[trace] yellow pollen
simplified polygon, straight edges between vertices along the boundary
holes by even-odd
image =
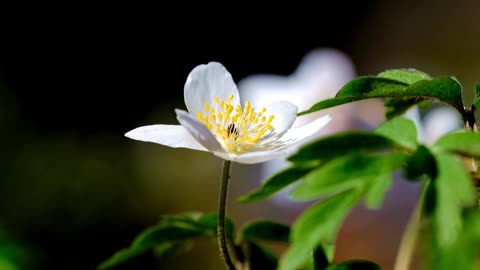
[[[212,133],[226,151],[238,154],[242,153],[250,149],[255,149],[255,146],[261,141],[263,137],[273,132],[274,128],[271,124],[275,115],[264,115],[266,108],[256,111],[249,101],[246,101],[243,110],[240,104],[232,104],[235,96],[231,95],[224,101],[218,97],[213,98],[213,103],[204,103],[205,115],[200,111],[197,112],[197,119],[205,125]]]

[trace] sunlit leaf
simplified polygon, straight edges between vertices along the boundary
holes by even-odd
[[[259,189],[245,196],[240,197],[238,200],[241,202],[251,202],[261,200],[269,197],[303,177],[307,173],[311,170],[311,166],[303,166],[299,166],[291,167],[284,170],[274,175],[265,181]]]
[[[282,224],[267,220],[263,220],[261,221],[257,221],[250,224],[245,227],[242,235],[243,239],[251,241],[264,241],[283,242],[287,243],[289,241],[290,227],[287,225]]]
[[[360,77],[353,80],[346,84],[337,94],[335,98],[321,101],[313,105],[309,110],[299,113],[301,115],[314,112],[320,110],[354,101],[372,98],[398,98],[407,99],[411,98],[421,100],[437,100],[449,104],[459,111],[463,116],[464,110],[461,95],[461,86],[457,81],[451,78],[446,78],[442,77],[429,80],[420,80],[410,85],[400,81],[384,78],[371,76]]]
[[[392,177],[390,173],[387,174],[379,175],[371,180],[371,183],[368,183],[368,188],[365,197],[365,204],[367,208],[374,209],[378,209],[383,203],[386,193],[390,188],[392,184]]]
[[[439,139],[435,142],[434,147],[441,150],[446,151],[452,152],[471,157],[480,158],[480,133],[461,131],[463,132],[459,132],[449,133]]]
[[[417,145],[417,131],[414,123],[410,120],[401,117],[397,117],[383,123],[382,123],[374,132],[382,135],[400,145],[408,149],[415,149]]]
[[[385,78],[394,80],[399,81],[405,83],[409,85],[421,80],[428,80],[432,78],[429,75],[424,72],[415,69],[409,68],[407,69],[397,69],[387,70],[378,74],[377,77]]]
[[[320,245],[334,242],[338,230],[340,225],[346,216],[359,200],[361,192],[357,190],[353,190],[339,194],[316,204],[305,211],[301,215],[292,226],[291,240],[292,244],[286,253],[282,258],[280,262],[279,270],[291,270],[298,269],[307,262],[313,251]]]
[[[382,151],[394,148],[401,148],[401,146],[383,135],[371,132],[359,131],[352,132],[346,132],[324,137],[303,146],[293,155],[288,159],[294,163],[313,161],[326,161],[338,157],[357,152],[369,152]]]
[[[375,180],[378,176],[393,172],[405,162],[407,155],[400,153],[393,153],[389,154],[369,156],[354,154],[335,159],[321,167],[309,173],[304,177],[304,181],[291,192],[291,196],[296,199],[305,200],[314,199],[327,194],[340,192],[357,187],[363,186],[367,182]]]
[[[443,154],[439,153],[434,155],[437,163],[438,173],[437,177],[433,182],[435,189],[434,224],[436,231],[436,237],[440,246],[445,247],[455,242],[462,228],[462,212],[464,208],[473,206],[476,202],[476,193],[472,182],[461,161],[458,157],[448,154]]]

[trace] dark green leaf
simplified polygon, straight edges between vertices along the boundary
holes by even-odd
[[[367,208],[374,209],[378,209],[383,203],[386,193],[390,188],[392,184],[392,178],[390,173],[387,174],[379,175],[371,180],[371,182],[365,196],[365,204]]]
[[[425,175],[429,176],[431,180],[432,179],[436,178],[437,174],[436,162],[434,157],[428,148],[422,145],[420,145],[412,156],[408,158],[405,168],[405,174],[408,179],[414,180],[419,178],[420,176]]]
[[[336,195],[328,199],[314,205],[302,213],[302,215],[297,219],[292,228],[291,238],[292,244],[281,260],[279,270],[291,270],[298,269],[307,262],[312,253],[319,245],[332,243],[336,237],[336,234],[342,222],[346,216],[359,200],[361,192],[357,190],[353,190]]]
[[[421,80],[430,80],[431,78],[429,75],[421,71],[414,69],[411,68],[407,69],[398,69],[388,70],[380,73],[376,76],[378,77],[390,79],[398,81],[405,83],[409,85]]]
[[[257,270],[276,269],[278,264],[278,260],[275,255],[265,248],[253,242],[248,242],[248,252],[249,270]]]
[[[238,200],[241,202],[251,202],[261,200],[269,197],[284,188],[298,180],[302,178],[305,174],[311,170],[311,167],[307,166],[296,166],[294,167],[288,168],[274,175],[265,181],[259,189],[245,196],[240,197]]]
[[[289,241],[290,227],[287,225],[282,224],[271,221],[265,220],[257,221],[250,224],[245,227],[242,235],[243,239],[251,241],[266,241],[283,242],[287,243]]]
[[[314,251],[313,255],[314,265],[314,270],[324,270],[328,267],[329,263],[329,259],[322,246],[318,246]]]
[[[459,132],[449,133],[437,140],[433,147],[445,151],[447,151],[471,157],[480,158],[480,134],[472,132]]]
[[[335,193],[362,186],[369,181],[375,180],[379,175],[383,175],[394,171],[401,166],[408,156],[402,153],[391,153],[391,154],[368,156],[353,154],[339,158],[327,163],[323,166],[311,172],[304,177],[304,181],[293,190],[291,194],[294,199],[305,200],[314,199],[326,194]]]
[[[480,82],[477,82],[475,86],[475,94],[473,104],[476,108],[480,108]]]
[[[435,187],[436,196],[434,214],[434,224],[436,231],[436,238],[441,247],[447,246],[456,241],[460,231],[462,230],[462,212],[465,207],[470,207],[476,204],[476,194],[475,189],[469,175],[466,171],[461,161],[458,157],[448,154],[436,153],[435,158],[437,163],[438,173],[438,177],[432,182]]]
[[[361,260],[350,260],[352,261],[348,261],[341,263],[329,266],[326,270],[381,270],[381,267],[377,264],[369,261]]]
[[[383,123],[375,130],[375,133],[382,135],[400,145],[408,149],[412,150],[417,147],[417,131],[414,123],[410,120],[401,117],[397,117]]]
[[[346,84],[337,94],[335,98],[319,102],[313,105],[309,110],[299,113],[299,115],[302,115],[346,103],[354,101],[372,98],[386,98],[390,97],[399,98],[410,98],[422,100],[429,99],[438,100],[446,103],[454,107],[464,116],[463,102],[461,96],[461,86],[456,80],[449,78],[436,78],[429,80],[420,80],[410,85],[400,81],[377,77],[359,77]]]
[[[108,259],[100,264],[97,269],[101,270],[112,269],[117,266],[124,264],[129,261],[141,255],[150,250],[150,249],[147,248],[143,249],[136,249],[126,248],[121,250],[120,250],[113,255]],[[166,244],[169,245],[171,244]]]
[[[382,135],[370,132],[354,131],[356,132],[346,132],[324,137],[301,147],[297,152],[289,158],[290,161],[298,163],[300,162],[317,161],[326,161],[349,154],[357,152],[369,152],[382,151],[400,147],[398,144]]]

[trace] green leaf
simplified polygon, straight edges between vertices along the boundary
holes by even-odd
[[[392,184],[392,178],[390,173],[388,174],[378,175],[377,177],[372,179],[370,184],[365,196],[365,204],[367,208],[372,209],[378,209],[383,203],[386,193],[390,188]]]
[[[280,262],[279,270],[291,270],[298,269],[307,262],[312,253],[319,245],[332,243],[336,237],[336,234],[342,222],[346,216],[359,200],[361,192],[357,190],[353,190],[347,192],[341,193],[314,205],[302,213],[302,215],[297,219],[292,228],[291,239],[292,244],[283,257]]]
[[[304,177],[304,181],[291,192],[293,198],[301,200],[305,200],[314,199],[326,194],[336,193],[357,187],[363,186],[367,181],[371,181],[375,179],[380,175],[392,172],[399,168],[406,159],[407,155],[400,153],[391,153],[391,154],[368,156],[353,154],[339,158],[327,163],[323,166],[311,172]]]
[[[172,249],[184,244],[188,240],[201,236],[216,237],[217,221],[217,216],[214,214],[203,215],[198,213],[192,213],[190,214],[168,215],[164,216],[160,222],[156,225],[146,229],[135,238],[130,247],[123,249],[116,253],[99,266],[99,269],[109,269],[119,264],[122,264],[131,259],[154,249],[161,254],[168,252]],[[226,237],[233,241],[234,231],[232,220],[226,220]]]
[[[301,115],[312,113],[319,110],[355,101],[372,98],[397,98],[408,99],[410,98],[422,100],[438,100],[446,103],[454,107],[464,116],[463,102],[461,96],[461,86],[455,79],[441,77],[428,80],[420,80],[410,85],[406,83],[399,81],[385,78],[369,76],[370,77],[360,77],[349,82],[338,92],[335,98],[321,101],[313,105],[309,110],[299,113]]]
[[[363,152],[369,152],[382,151],[394,148],[400,148],[400,145],[382,135],[371,132],[359,131],[353,132],[346,132],[324,137],[301,147],[295,154],[289,157],[289,161],[297,163],[301,162],[318,161],[320,162],[343,156],[347,154]]]
[[[278,258],[268,250],[260,245],[252,242],[248,242],[248,253],[247,258],[248,256],[249,268],[247,269],[253,270],[257,270],[276,269],[278,264]]]
[[[409,85],[421,80],[430,80],[431,78],[429,75],[421,71],[414,69],[411,68],[407,69],[398,69],[388,70],[380,73],[376,76],[378,77],[390,79],[398,81],[405,83]]]
[[[476,108],[480,108],[480,82],[476,82],[475,89],[475,94],[473,104]]]
[[[437,173],[436,162],[434,157],[430,150],[426,146],[420,145],[412,156],[409,157],[406,163],[405,170],[405,176],[409,179],[413,180],[417,179],[423,175],[426,175],[433,179],[437,177]]]
[[[478,211],[471,210],[465,213],[463,217],[464,223],[464,228],[460,234],[458,239],[451,245],[447,247],[441,247],[434,241],[430,241],[430,246],[426,249],[428,257],[427,269],[444,270],[456,269],[471,270],[480,269],[480,262],[478,259],[478,255],[480,251],[480,215]]]
[[[375,130],[375,133],[382,135],[400,145],[406,148],[411,150],[417,148],[417,130],[413,121],[401,117],[397,117],[383,123]]]
[[[369,261],[361,260],[352,260],[330,266],[325,270],[381,270],[381,267],[377,264]]]
[[[287,243],[289,241],[290,227],[287,225],[282,224],[267,220],[262,220],[260,221],[256,221],[248,225],[244,228],[242,236],[244,240],[255,241],[264,241],[283,242]]]
[[[465,207],[471,207],[476,204],[476,192],[469,175],[465,169],[461,160],[457,157],[449,154],[437,153],[435,157],[437,164],[438,172],[438,176],[433,182],[435,189],[435,204],[433,221],[436,233],[436,239],[441,247],[445,247],[455,242],[462,228],[462,212]]]
[[[238,200],[241,202],[252,202],[264,199],[269,197],[291,184],[300,179],[313,168],[309,166],[296,166],[294,167],[288,168],[274,175],[265,181],[259,189],[245,196],[240,197]]]
[[[439,139],[435,142],[434,147],[441,150],[456,153],[462,155],[471,157],[480,158],[480,133],[460,131],[460,132],[448,133]]]

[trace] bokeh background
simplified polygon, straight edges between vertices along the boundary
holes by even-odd
[[[189,14],[156,7],[124,6],[84,11],[71,8],[52,13],[24,12],[5,23],[0,56],[0,269],[92,269],[120,248],[127,246],[137,233],[157,222],[161,215],[190,211],[215,212],[221,161],[210,154],[165,147],[126,139],[122,134],[138,126],[157,123],[176,124],[174,108],[184,108],[183,85],[190,70],[198,64],[214,61],[222,62],[237,81],[253,74],[274,74],[286,76],[293,72],[307,53],[318,48],[334,48],[349,55],[358,75],[375,74],[389,68],[414,67],[436,76],[455,76],[462,82],[467,99],[471,98],[475,81],[480,79],[480,1],[418,1],[392,0],[318,3],[281,13],[242,6],[223,11]],[[348,219],[339,236],[336,260],[359,258],[374,260],[387,269],[391,269],[400,237],[417,195],[416,186],[397,181],[388,196],[385,207],[378,211],[368,211],[360,206]],[[236,198],[261,184],[259,167],[234,164],[228,215],[240,224],[259,218],[270,218],[283,222],[292,222],[305,205],[296,203],[285,205],[274,199],[252,205],[235,203]],[[138,264],[143,269],[201,269],[222,269],[214,242],[200,240],[185,260],[178,257],[158,261],[151,256],[142,257]],[[382,111],[374,105],[371,111],[359,106],[354,108],[355,115],[366,113],[368,119],[381,119]],[[342,128],[360,128],[369,126],[354,119]],[[232,11],[237,8],[244,11],[237,16]]]

